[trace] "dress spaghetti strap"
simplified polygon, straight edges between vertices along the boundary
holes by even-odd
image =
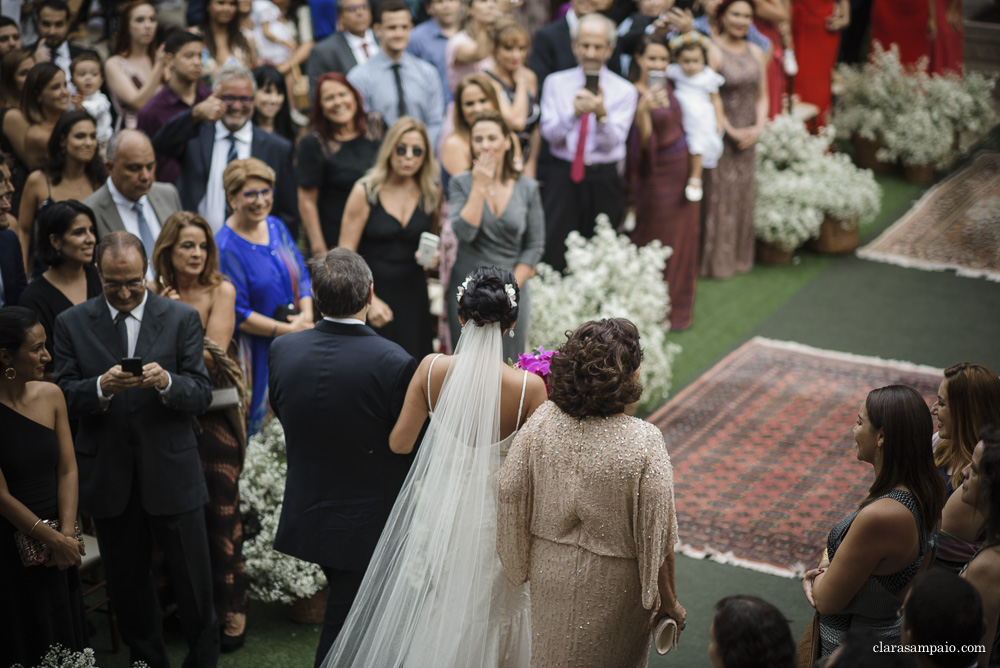
[[[522,414],[523,406],[523,402],[525,394],[526,386],[526,380],[529,373],[525,370],[523,373],[521,393],[520,398],[517,416],[515,426],[515,433],[520,425],[520,419]]]
[[[431,375],[433,367],[436,361],[444,354],[440,353],[435,356],[431,362],[428,370],[427,383],[427,396],[428,410],[431,414],[433,411],[431,404]]]

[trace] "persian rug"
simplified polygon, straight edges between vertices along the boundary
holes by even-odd
[[[931,403],[939,385],[942,371],[928,367],[819,349],[756,337],[731,353],[649,418],[662,432],[674,467],[675,499],[683,553],[793,578],[817,564],[832,526],[855,510],[875,478],[871,466],[858,461],[852,431],[860,407],[870,390],[895,383],[913,386]]]
[[[920,269],[938,271],[954,268],[960,276],[983,277],[993,281],[1000,281],[1000,153],[981,153],[967,166],[932,188],[901,218],[882,233],[876,240],[856,252],[860,258]]]

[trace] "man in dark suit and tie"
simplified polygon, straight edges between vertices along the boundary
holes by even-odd
[[[339,72],[345,74],[358,64],[363,63],[379,50],[372,28],[372,12],[369,0],[337,0],[337,10],[342,30],[335,32],[316,44],[310,53],[306,65],[306,73],[309,78],[311,94],[319,77],[326,72]]]
[[[183,208],[176,188],[171,184],[154,182],[156,163],[154,150],[148,137],[140,131],[124,129],[115,134],[108,143],[106,165],[109,177],[105,183],[82,202],[93,209],[96,219],[97,235],[99,239],[115,231],[128,231],[141,239],[147,252],[151,254],[157,237],[169,216]],[[152,280],[152,274],[147,271],[147,278]]]
[[[216,667],[219,650],[219,629],[213,606],[213,592],[204,511],[208,496],[191,419],[209,406],[212,388],[203,361],[203,333],[198,311],[179,302],[154,295],[145,288],[146,254],[138,237],[119,230],[102,239],[95,254],[105,293],[61,313],[55,324],[55,377],[66,398],[70,418],[80,421],[75,445],[79,474],[79,512],[93,517],[109,591],[124,642],[130,648],[130,662],[144,661],[152,668],[168,667],[161,626],[160,606],[151,572],[153,539],[160,548],[172,583],[189,652],[185,667]],[[137,376],[121,361],[139,357]]]
[[[298,232],[298,207],[294,168],[292,162],[293,146],[287,139],[255,127],[251,120],[256,85],[252,73],[240,64],[230,63],[222,66],[214,82],[212,95],[191,109],[176,116],[162,127],[152,140],[155,152],[177,160],[182,167],[178,187],[184,210],[198,212],[209,222],[214,232],[221,230],[227,217],[227,203],[221,176],[227,165],[235,159],[258,158],[272,167],[276,173],[273,213],[284,222],[294,239]]]
[[[269,396],[271,407],[285,429],[288,469],[283,506],[274,549],[321,566],[329,582],[331,591],[316,659],[319,667],[341,629],[413,458],[392,454],[387,440],[400,412],[417,362],[400,347],[378,335],[364,322],[374,294],[371,271],[359,255],[344,248],[334,248],[312,267],[314,301],[324,317],[313,329],[276,338],[270,349]]]
[[[28,47],[32,52],[35,62],[53,62],[65,72],[67,82],[71,79],[70,66],[71,60],[88,49],[71,44],[67,40],[70,28],[71,11],[65,0],[42,0],[35,8],[34,20],[40,36],[38,41]]]

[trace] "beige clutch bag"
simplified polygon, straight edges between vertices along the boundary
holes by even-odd
[[[664,617],[656,626],[653,633],[653,644],[658,654],[665,655],[676,646],[678,637],[678,626],[676,621],[669,617]]]

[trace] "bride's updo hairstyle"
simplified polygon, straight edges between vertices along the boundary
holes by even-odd
[[[586,322],[570,334],[566,343],[551,360],[550,371],[551,400],[564,412],[578,420],[587,417],[612,415],[622,412],[625,406],[639,400],[643,389],[634,374],[640,367],[643,355],[639,342],[639,332],[633,323],[626,319],[617,318]]]
[[[481,327],[487,324],[498,322],[504,331],[510,328],[517,320],[519,309],[517,305],[520,295],[516,279],[510,271],[492,266],[481,267],[470,274],[459,289],[457,313],[466,322],[470,321]],[[507,289],[508,285],[512,288],[513,301]]]

